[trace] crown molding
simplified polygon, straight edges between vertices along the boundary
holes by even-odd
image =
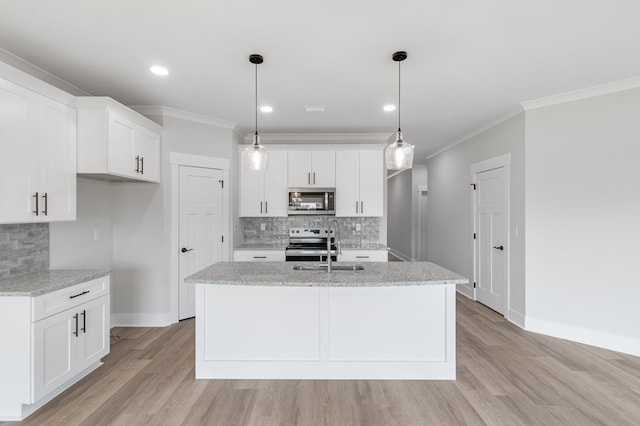
[[[298,144],[329,143],[337,144],[342,143],[352,144],[365,143],[386,143],[391,135],[390,133],[298,133],[266,134],[260,133],[260,138],[262,142],[289,144],[294,143]],[[253,143],[253,133],[249,133],[244,138],[245,143]]]
[[[429,155],[425,157],[425,160],[428,160],[450,149],[475,137],[500,124],[524,112],[520,109],[516,110],[518,111],[513,111],[504,116],[477,130],[440,149]]]
[[[590,87],[546,97],[536,99],[522,102],[521,104],[525,111],[580,100],[609,94],[632,89],[640,88],[640,76]]]
[[[164,106],[131,106],[131,108],[144,115],[151,116],[158,116],[167,117],[218,127],[233,130],[236,128],[237,124],[233,122],[186,111]]]

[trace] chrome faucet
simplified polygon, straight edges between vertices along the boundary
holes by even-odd
[[[327,259],[326,263],[327,267],[327,272],[331,272],[331,266],[332,262],[331,257],[331,233],[334,222],[336,226],[337,237],[334,238],[334,241],[336,241],[336,255],[341,254],[341,247],[340,236],[339,223],[337,219],[333,219],[330,223],[328,230],[327,243]]]

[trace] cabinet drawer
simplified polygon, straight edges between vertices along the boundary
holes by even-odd
[[[32,321],[37,321],[60,312],[109,293],[110,276],[108,275],[96,279],[39,296],[32,299]]]
[[[385,250],[359,250],[357,251],[343,251],[342,254],[338,256],[338,261],[345,262],[388,262],[388,252]]]
[[[235,250],[234,253],[234,261],[239,262],[245,262],[250,261],[257,262],[264,261],[285,261],[285,255],[284,250],[266,250],[262,251],[252,250]]]

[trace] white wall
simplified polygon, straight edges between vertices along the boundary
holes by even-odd
[[[412,259],[412,187],[412,170],[406,170],[386,180],[387,182],[387,243],[392,253],[399,255],[401,258]]]
[[[524,114],[521,113],[504,121],[429,159],[427,163],[429,192],[428,190],[427,227],[428,238],[427,249],[428,260],[473,279],[472,199],[470,166],[475,163],[508,153],[511,153],[511,209],[510,213],[511,233],[510,258],[511,258],[509,308],[512,312],[509,319],[521,324],[525,312],[524,247]],[[473,285],[458,288],[467,295],[473,295]],[[513,233],[518,226],[518,237]]]
[[[526,185],[527,329],[640,355],[640,281],[638,270],[640,255],[640,122],[640,88],[617,93],[528,111],[526,115]]]

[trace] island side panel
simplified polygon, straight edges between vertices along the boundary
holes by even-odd
[[[196,378],[275,379],[455,379],[455,285],[378,286],[350,288],[247,286],[197,284],[196,289]]]

